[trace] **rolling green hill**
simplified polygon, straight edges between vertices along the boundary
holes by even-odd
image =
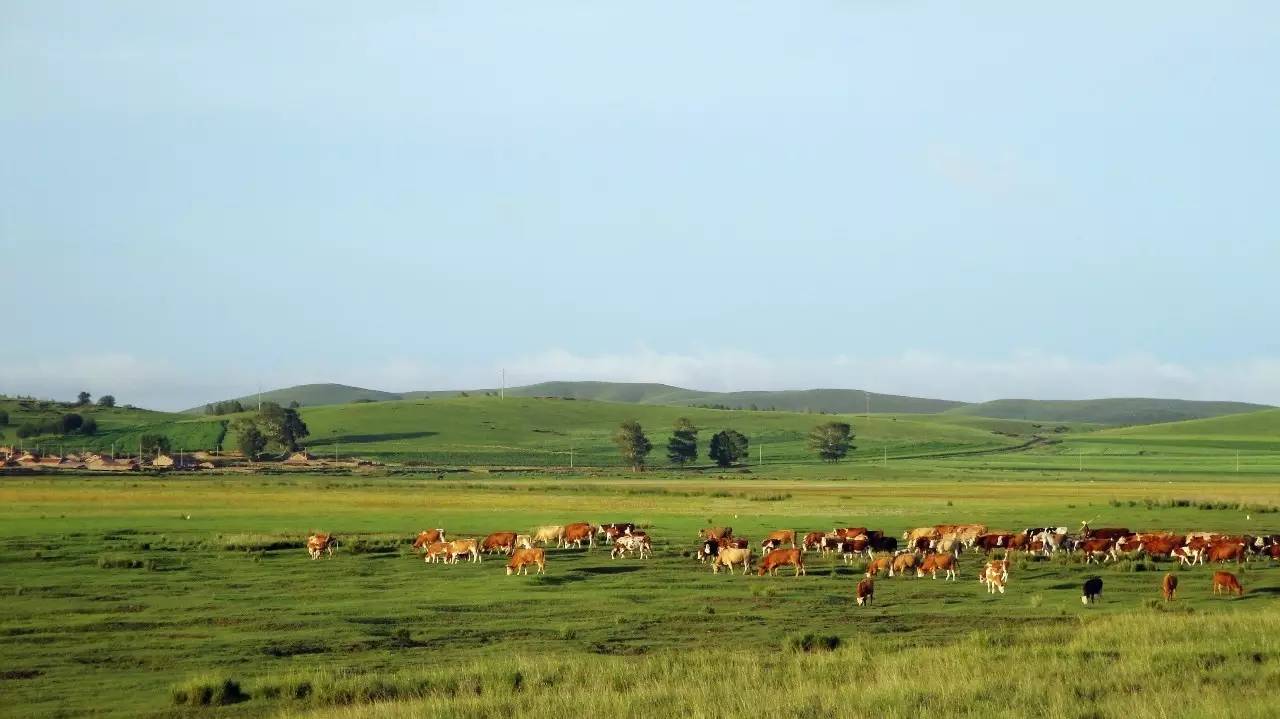
[[[946,410],[948,414],[1048,422],[1082,422],[1109,425],[1139,425],[1189,420],[1252,412],[1269,408],[1269,406],[1239,402],[1223,402],[1136,398],[1108,398],[1091,400],[1041,400],[1007,399],[967,405]]]
[[[545,382],[532,385],[505,388],[505,395],[513,397],[548,397],[628,403],[683,406],[712,405],[734,409],[771,409],[796,411],[860,413],[865,411],[869,394],[871,413],[934,413],[961,406],[962,402],[870,393],[861,390],[841,389],[723,392],[693,390],[656,383],[574,382]],[[336,384],[309,384],[263,392],[261,399],[285,405],[295,401],[308,407],[367,401],[457,397],[465,392],[458,390],[414,391],[401,393],[373,390]],[[464,391],[469,395],[497,394],[499,388],[479,388]],[[258,395],[237,398],[247,407],[257,402]],[[202,407],[187,411],[198,413],[204,411]]]
[[[0,444],[36,448],[49,452],[69,452],[85,450],[108,450],[114,447],[122,453],[127,453],[131,447],[136,449],[140,436],[147,433],[157,433],[169,436],[175,449],[195,449],[212,448],[221,443],[226,423],[222,419],[208,418],[193,419],[190,415],[121,407],[103,408],[93,405],[74,407],[46,401],[0,400],[0,409],[10,413],[9,427],[0,427]],[[73,412],[95,420],[99,430],[93,435],[42,436],[19,439],[16,434],[19,425],[28,422],[39,422]]]

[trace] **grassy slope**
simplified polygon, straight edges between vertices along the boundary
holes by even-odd
[[[802,699],[797,716],[834,716],[849,710],[820,711],[839,698],[873,716],[990,716],[994,707],[968,700],[991,692],[990,667],[1035,667],[1031,674],[997,673],[999,683],[1042,716],[1074,716],[1055,703],[1088,697],[1089,716],[1133,716],[1132,687],[1151,686],[1176,716],[1181,700],[1224,699],[1233,716],[1246,716],[1277,678],[1274,615],[1280,568],[1248,566],[1244,600],[1212,599],[1207,588],[1211,567],[1179,570],[1184,590],[1173,617],[1147,607],[1168,564],[1146,572],[1035,561],[1014,568],[1008,596],[988,596],[973,579],[977,559],[961,558],[962,581],[880,579],[874,609],[855,610],[850,599],[857,571],[814,557],[808,578],[719,577],[681,554],[708,521],[729,523],[751,538],[771,528],[815,529],[854,523],[891,531],[943,521],[984,521],[1000,528],[1076,521],[1082,513],[1102,524],[1240,531],[1280,530],[1280,513],[1249,523],[1241,511],[1150,507],[1113,501],[1205,494],[1231,502],[1250,497],[1280,505],[1280,483],[1194,476],[1172,483],[1149,475],[1099,476],[1090,482],[958,470],[929,462],[906,462],[886,468],[812,467],[752,476],[628,476],[449,480],[351,477],[167,478],[156,480],[12,478],[0,484],[0,637],[0,666],[25,678],[0,680],[0,704],[27,716],[155,716],[170,708],[169,687],[192,675],[223,675],[239,679],[253,698],[218,714],[265,716],[289,706],[304,711],[330,701],[364,702],[406,688],[432,695],[435,704],[404,715],[426,716],[471,707],[472,716],[489,716],[509,705],[584,701],[575,684],[599,681],[616,703],[635,687],[634,700],[665,717],[712,690],[709,714],[732,715]],[[642,522],[658,541],[653,560],[610,560],[603,551],[553,551],[545,578],[505,577],[499,561],[451,567],[426,565],[407,554],[403,542],[422,526],[443,526],[460,536],[573,520]],[[770,699],[746,690],[764,677],[750,672],[733,686],[746,706],[702,679],[709,669],[688,660],[708,654],[781,669],[801,659],[778,651],[798,631],[839,636],[849,648],[809,672],[786,673],[794,689]],[[333,560],[310,562],[296,544],[307,529],[337,531],[345,543]],[[451,682],[488,681],[473,667],[502,668],[482,696],[441,704]],[[1105,578],[1104,603],[1086,608],[1079,603],[1079,582],[1095,572]],[[299,678],[313,680],[313,695],[301,701],[267,698],[268,688],[297,686]],[[565,663],[563,695],[540,682],[540,662]],[[1099,660],[1139,668],[1160,663],[1171,675],[1146,675],[1097,670]],[[354,553],[360,533],[381,535],[386,552]],[[295,543],[290,549],[227,551],[279,541]],[[529,679],[523,693],[510,691],[516,670]],[[455,669],[437,678],[430,667]]]
[[[0,443],[39,448],[46,452],[93,450],[109,450],[114,446],[121,453],[135,452],[141,435],[148,433],[169,435],[175,449],[192,450],[215,447],[222,439],[224,422],[219,418],[193,418],[188,415],[118,407],[109,409],[92,406],[67,408],[46,403],[26,403],[15,400],[0,400],[0,407],[10,412],[10,427],[0,429],[5,436]],[[98,422],[99,430],[95,435],[46,436],[22,439],[16,437],[16,426],[27,421],[49,419],[70,412],[78,413],[87,418],[92,417]]]
[[[295,401],[304,406],[313,406],[349,403],[363,400],[388,401],[402,398],[402,394],[329,383],[300,385],[263,392],[260,397],[263,402],[273,402],[286,406]],[[259,399],[258,394],[237,398],[245,407],[255,406]],[[188,409],[188,413],[203,413],[204,407]]]
[[[577,465],[613,465],[619,461],[610,437],[621,421],[634,418],[641,422],[655,447],[651,462],[665,464],[664,445],[675,418],[686,415],[702,430],[700,437],[704,463],[707,443],[714,432],[730,427],[748,436],[752,444],[752,461],[758,460],[761,443],[766,461],[808,461],[814,459],[805,447],[805,436],[814,425],[839,418],[852,423],[857,433],[855,457],[901,457],[942,452],[983,450],[1012,446],[1027,441],[1034,429],[1027,423],[938,415],[909,415],[835,416],[785,412],[724,411],[651,405],[553,399],[470,397],[303,408],[302,414],[312,433],[307,443],[313,451],[376,456],[393,459],[457,463],[535,465],[568,463],[568,450],[573,447]]]
[[[1216,402],[1138,398],[1108,398],[1092,400],[1041,400],[1005,399],[964,406],[947,410],[947,414],[968,415],[1047,422],[1085,422],[1112,425],[1135,425],[1179,421],[1258,411],[1268,406],[1237,402]]]

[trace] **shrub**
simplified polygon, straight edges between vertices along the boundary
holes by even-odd
[[[787,637],[786,646],[790,651],[807,653],[826,652],[833,651],[839,647],[841,643],[840,638],[834,635],[818,635],[811,633],[794,634]]]
[[[239,682],[231,678],[204,676],[191,679],[173,688],[172,697],[174,704],[181,706],[222,706],[234,704],[249,699],[248,695],[242,690]]]

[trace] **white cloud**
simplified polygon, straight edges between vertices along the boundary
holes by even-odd
[[[819,359],[772,356],[736,349],[714,349],[683,353],[664,352],[644,347],[627,352],[577,353],[559,348],[491,363],[446,368],[405,357],[325,369],[323,365],[262,373],[233,366],[212,374],[206,370],[182,368],[166,360],[143,359],[127,354],[100,354],[26,363],[0,364],[0,392],[70,399],[79,391],[114,394],[120,402],[161,409],[180,409],[217,399],[252,393],[260,381],[264,388],[330,381],[393,391],[497,386],[500,368],[506,368],[508,386],[551,380],[588,380],[662,383],[704,390],[839,388],[863,388],[886,393],[975,401],[1002,398],[1073,399],[1118,396],[1140,396],[1249,401],[1280,405],[1280,358],[1256,358],[1236,362],[1193,366],[1142,354],[1125,355],[1102,361],[1083,360],[1052,353],[1026,351],[995,359],[960,358],[918,351],[882,356],[836,355]]]

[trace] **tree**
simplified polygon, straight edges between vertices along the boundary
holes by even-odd
[[[69,434],[74,432],[79,429],[84,424],[84,419],[81,415],[74,413],[69,413],[61,416],[60,420],[59,433],[64,434]]]
[[[808,447],[819,455],[824,461],[837,462],[846,456],[848,452],[855,448],[850,444],[854,434],[852,427],[847,423],[834,421],[818,425],[812,429],[808,436]]]
[[[10,418],[8,412],[4,410],[0,410],[0,426],[8,426]]]
[[[268,441],[267,437],[263,434],[254,421],[246,418],[242,418],[234,421],[231,426],[232,430],[237,434],[237,446],[245,457],[250,460],[255,459],[265,448]]]
[[[144,455],[153,454],[169,453],[171,450],[171,442],[168,436],[156,433],[145,433],[140,438],[141,451]]]
[[[627,420],[620,425],[613,438],[625,462],[631,465],[633,471],[643,471],[647,455],[652,449],[652,444],[643,432],[641,425],[635,420]]]
[[[748,439],[740,433],[731,429],[726,429],[714,435],[709,443],[709,457],[721,467],[727,467],[738,462],[747,456],[749,447]]]
[[[296,409],[286,409],[275,403],[264,403],[258,418],[259,430],[271,441],[276,442],[289,451],[297,451],[299,447],[298,441],[310,435],[309,431]]]
[[[106,408],[111,408],[115,406],[115,399],[113,395],[108,394],[100,396],[97,404],[99,407]]]
[[[96,434],[98,429],[96,419],[90,417],[85,419],[79,430],[81,434],[88,436]]]
[[[85,391],[81,391],[78,395],[77,406],[82,406],[90,404],[91,396],[89,392]]]
[[[676,420],[674,424],[673,432],[667,443],[667,457],[673,464],[682,465],[695,460],[697,456],[697,438],[698,430],[688,418],[681,417]]]

